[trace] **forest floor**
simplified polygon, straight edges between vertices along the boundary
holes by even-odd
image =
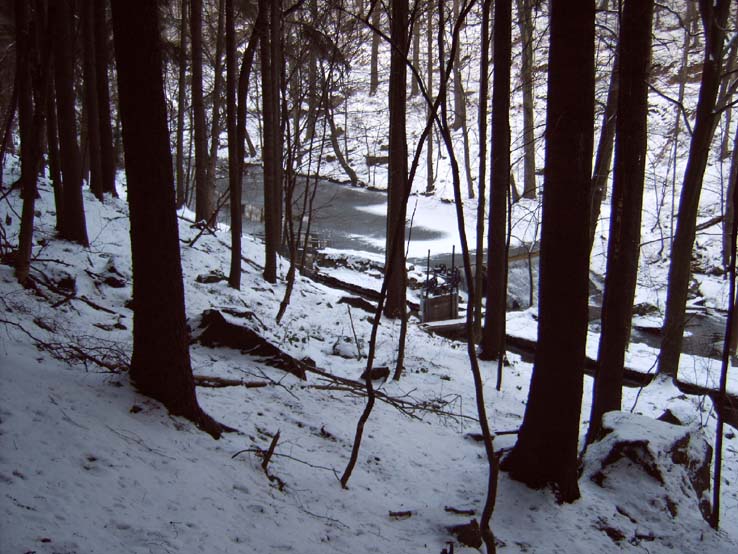
[[[0,549],[1,553],[56,553],[385,552],[438,554],[453,540],[456,552],[474,551],[461,545],[448,528],[479,517],[486,490],[487,465],[482,444],[478,442],[474,390],[465,344],[426,333],[411,319],[404,374],[400,382],[388,381],[368,422],[356,468],[345,491],[338,481],[348,461],[357,422],[366,401],[361,389],[339,379],[357,380],[365,365],[371,314],[339,302],[347,294],[299,275],[282,325],[274,322],[285,284],[270,285],[262,280],[263,244],[245,237],[243,291],[232,290],[217,274],[228,273],[229,233],[205,234],[190,245],[199,230],[180,218],[187,314],[194,340],[199,336],[202,313],[215,308],[297,359],[310,358],[326,375],[309,372],[303,381],[242,350],[191,343],[194,375],[235,381],[234,386],[216,387],[203,378],[197,391],[200,404],[216,419],[238,430],[216,441],[132,389],[125,372],[131,350],[131,273],[127,204],[123,199],[106,198],[104,205],[85,192],[90,248],[56,240],[52,188],[41,181],[32,273],[39,291],[21,289],[9,265],[0,265]],[[685,467],[674,463],[668,449],[688,434],[688,460],[698,460],[714,440],[714,410],[709,397],[684,395],[669,382],[658,380],[643,389],[624,389],[624,410],[612,418],[610,440],[592,447],[583,457],[580,500],[560,506],[551,490],[531,490],[502,473],[492,525],[500,552],[576,553],[607,552],[735,553],[738,549],[738,439],[734,428],[725,427],[721,531],[713,531],[702,517]],[[498,452],[512,447],[525,408],[532,365],[510,353],[501,390],[496,392],[497,362],[482,362],[487,408]],[[394,366],[400,324],[382,320],[375,364]],[[0,206],[7,242],[16,244],[21,200],[12,192]],[[703,381],[714,380],[716,361],[693,356],[684,360],[681,371]],[[534,310],[509,313],[511,330],[535,334]],[[340,268],[341,278],[377,288],[378,277],[348,266]],[[607,456],[622,441],[642,446],[614,462]],[[586,432],[592,380],[585,378],[581,431]],[[279,439],[265,476],[261,457],[278,432]],[[654,421],[667,410],[684,424],[680,426]],[[653,364],[651,351],[638,362],[646,369]],[[639,288],[640,299],[653,297],[646,286]],[[599,339],[593,327],[589,348]],[[707,296],[707,303],[721,301],[716,294]]]

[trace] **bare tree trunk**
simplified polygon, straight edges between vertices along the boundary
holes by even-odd
[[[396,234],[404,239],[405,233],[406,205],[406,189],[408,185],[408,178],[406,128],[406,69],[408,4],[407,0],[393,0],[391,4],[392,13],[391,22],[391,78],[389,88],[389,113],[390,123],[389,136],[388,197],[385,270],[389,280],[384,316],[391,318],[401,317],[406,301],[406,292],[405,288],[406,274],[404,248],[391,248]]]
[[[281,9],[281,1],[271,2],[260,0],[259,6],[260,12],[264,13],[266,24],[262,29],[261,44],[262,88],[264,132],[264,146],[263,150],[264,172],[265,238],[265,262],[264,279],[275,284],[277,277],[276,255],[280,243],[281,221],[280,215],[281,191],[281,147],[279,91],[280,69],[280,25],[279,16]]]
[[[641,220],[647,141],[648,77],[651,54],[651,28],[654,6],[653,0],[625,0],[623,7],[619,51],[618,81],[621,85],[618,93],[614,176],[607,262],[597,369],[594,382],[593,399],[587,442],[600,438],[602,414],[621,408],[625,353],[629,339],[640,249]]]
[[[601,206],[606,194],[611,165],[616,124],[619,83],[619,62],[620,54],[616,53],[612,69],[605,108],[603,115],[592,180],[591,206],[592,214],[590,228],[590,251],[594,242],[597,227],[601,210]]]
[[[681,350],[685,321],[684,317],[688,292],[691,256],[696,232],[696,220],[703,178],[715,125],[716,114],[714,110],[720,79],[726,22],[731,0],[717,0],[715,5],[700,3],[701,13],[705,29],[705,53],[702,78],[695,122],[680,200],[675,239],[672,246],[662,343],[657,372],[676,378]]]
[[[207,179],[207,172],[208,160],[204,100],[203,96],[202,53],[202,0],[191,0],[190,22],[192,68],[192,106],[194,117],[195,165],[195,205],[196,221],[200,222],[209,220],[213,210],[213,195]]]
[[[54,61],[57,113],[59,132],[61,168],[63,180],[64,202],[64,216],[61,234],[62,238],[87,246],[88,242],[82,193],[81,155],[78,146],[75,116],[74,63],[72,37],[72,19],[71,0],[59,0],[50,3],[50,16],[54,45]]]
[[[134,310],[133,343],[130,378],[141,392],[162,402],[171,414],[186,417],[217,439],[221,435],[222,427],[203,412],[197,401],[190,362],[175,202],[175,194],[163,87],[157,3],[144,0],[113,0],[113,18],[120,104],[122,120],[131,226],[131,251],[134,269],[133,284]]]
[[[378,67],[378,55],[379,51],[380,37],[378,33],[373,32],[371,36],[370,78],[370,89],[369,93],[372,97],[376,92],[379,84]],[[371,23],[375,29],[380,29],[381,19],[380,9],[382,4],[379,2],[372,2]]]
[[[483,320],[482,309],[483,285],[485,274],[483,267],[484,254],[483,247],[487,176],[487,129],[489,82],[490,17],[492,0],[484,0],[482,9],[480,70],[479,99],[479,113],[478,117],[479,133],[479,155],[478,170],[479,180],[478,184],[479,190],[477,213],[475,265],[475,289],[477,293],[474,309],[474,339],[475,343],[481,340]],[[480,357],[484,354],[480,351]]]
[[[181,0],[181,12],[179,44],[179,51],[177,117],[176,144],[176,156],[175,160],[176,174],[176,206],[178,210],[185,205],[186,199],[186,188],[184,166],[184,135],[185,113],[186,89],[186,62],[187,58],[186,54],[187,44],[186,38],[187,14],[187,7],[190,0]]]
[[[461,129],[465,125],[466,119],[466,101],[463,86],[463,81],[460,52],[460,48],[457,46],[453,68],[454,98],[454,121],[452,125],[453,130]],[[454,20],[458,19],[460,9],[459,4],[460,0],[453,0],[452,8]],[[473,191],[470,197],[473,198]]]
[[[53,74],[53,68],[49,67],[49,89],[47,97],[47,105],[46,124],[50,174],[54,193],[54,197],[56,216],[56,228],[58,232],[63,228],[63,188],[60,164],[60,159],[58,129],[56,113],[55,94]]]
[[[102,188],[104,193],[109,193],[117,197],[117,191],[115,187],[115,158],[111,120],[108,68],[109,55],[108,42],[108,34],[106,22],[106,2],[102,0],[93,0],[95,55],[95,70],[98,107]]]
[[[206,177],[211,194],[216,192],[217,163],[218,161],[218,151],[220,142],[221,124],[221,117],[223,74],[222,62],[225,38],[225,0],[219,0],[218,5],[218,23],[216,41],[216,48],[214,72],[214,84],[212,94],[212,105],[211,128],[210,139],[211,137],[210,151],[207,168],[207,177]]]
[[[536,199],[536,171],[535,148],[534,83],[533,73],[534,57],[533,39],[532,0],[516,0],[518,15],[518,22],[521,39],[521,76],[523,99],[523,117],[524,163],[523,198]]]
[[[737,330],[735,309],[736,289],[736,249],[738,237],[738,221],[734,218],[732,222],[730,234],[731,252],[728,270],[729,274],[729,300],[725,334],[723,346],[722,359],[718,398],[721,405],[725,406],[727,399],[727,381],[731,352],[731,346],[736,340],[734,336]],[[710,522],[713,528],[717,530],[719,526],[721,490],[722,480],[721,476],[722,470],[722,453],[724,422],[724,415],[723,410],[717,410],[717,416],[715,450],[715,463],[713,477],[714,488],[713,493],[713,509]],[[733,213],[738,209],[738,189],[734,186],[731,192],[728,202],[732,204]],[[738,145],[738,131],[736,131],[734,146]]]
[[[412,25],[412,52],[413,50],[412,61],[413,67],[420,69],[420,37],[421,33],[420,16],[419,9],[417,7],[413,10]],[[420,88],[417,79],[411,79],[411,87],[410,96],[413,97],[420,93]]]
[[[429,98],[433,98],[433,75],[434,71],[433,60],[433,40],[434,36],[433,27],[433,11],[430,5],[427,10],[427,24],[426,39],[427,61],[427,93]],[[433,139],[432,122],[431,129],[428,135],[427,141],[426,162],[426,194],[432,194],[434,190],[433,159]],[[427,116],[430,121],[433,115],[431,106],[427,106]]]
[[[535,488],[555,484],[560,501],[571,502],[579,497],[577,478],[578,441],[588,316],[590,191],[593,147],[594,92],[594,3],[590,0],[551,0],[550,39],[545,178],[543,190],[543,220],[541,244],[538,341],[528,401],[516,445],[500,467],[509,471],[511,477]]]
[[[237,130],[237,89],[238,73],[236,65],[236,43],[235,18],[233,0],[225,0],[226,49],[227,93],[227,120],[229,167],[230,212],[231,240],[231,260],[228,284],[236,290],[240,290],[241,270],[241,239],[242,225],[241,202],[241,177],[243,148],[238,141]]]
[[[496,359],[504,356],[504,350],[506,319],[506,228],[508,193],[510,182],[510,126],[509,122],[510,98],[512,0],[496,0],[494,16],[494,80],[492,106],[492,130],[491,175],[492,179],[489,212],[487,259],[487,281],[486,314],[481,346],[483,359]]]
[[[97,84],[94,31],[94,5],[98,0],[83,0],[79,8],[82,21],[82,28],[84,84],[86,115],[86,125],[90,163],[90,189],[98,200],[103,201],[102,163],[101,152],[99,106],[97,92]]]

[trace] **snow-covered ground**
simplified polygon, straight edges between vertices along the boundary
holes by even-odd
[[[191,344],[193,373],[267,384],[262,387],[198,387],[199,402],[215,418],[239,430],[216,441],[131,389],[127,375],[80,362],[73,346],[112,362],[130,355],[132,314],[128,306],[131,273],[126,202],[108,197],[103,205],[85,192],[90,248],[55,240],[52,192],[48,183],[41,182],[32,272],[46,298],[17,286],[11,266],[0,265],[0,481],[0,551],[4,553],[257,552],[438,552],[454,539],[447,528],[479,517],[487,483],[484,448],[469,435],[478,432],[472,380],[464,345],[422,332],[413,321],[409,329],[405,376],[381,388],[395,403],[378,402],[367,424],[359,460],[347,491],[337,481],[346,466],[364,396],[320,375],[310,373],[304,382],[236,350]],[[738,492],[734,478],[738,469],[738,441],[733,428],[725,429],[722,531],[714,532],[700,516],[695,498],[667,479],[667,487],[659,487],[652,476],[625,460],[612,468],[601,487],[591,479],[603,458],[588,452],[580,484],[583,498],[570,505],[558,505],[551,491],[533,491],[501,474],[493,526],[500,552],[735,552],[738,545]],[[345,294],[299,276],[281,327],[273,323],[285,285],[269,285],[260,278],[263,245],[247,238],[242,291],[194,281],[198,274],[228,270],[228,234],[203,235],[193,247],[182,245],[187,312],[195,335],[202,311],[212,308],[254,312],[252,324],[263,336],[297,358],[310,357],[318,367],[339,377],[358,378],[365,362],[356,358],[352,322],[364,355],[370,331],[369,314],[338,303]],[[708,398],[685,396],[668,383],[658,382],[642,390],[625,389],[624,408],[654,418],[667,409],[712,443],[715,416]],[[495,391],[496,363],[482,362],[489,421],[495,432],[514,431],[521,423],[532,366],[511,355],[500,392]],[[379,333],[377,365],[393,365],[400,325],[383,320]],[[16,244],[20,198],[12,192],[0,207],[9,242]],[[279,480],[270,481],[261,469],[260,451],[267,449],[276,431],[281,435],[268,471]],[[656,448],[678,432],[644,423],[643,432]],[[586,431],[591,381],[586,379],[581,432]],[[515,435],[501,434],[495,440],[496,449],[511,448]],[[186,242],[198,232],[182,218],[179,233]],[[511,328],[533,328],[532,320],[522,326],[519,314],[511,314]],[[474,511],[474,515],[453,514],[445,508]],[[618,436],[639,431],[631,423]],[[58,294],[43,284],[68,287]],[[456,543],[456,552],[473,551]],[[372,278],[356,274],[356,283]]]

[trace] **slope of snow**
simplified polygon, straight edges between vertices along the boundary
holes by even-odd
[[[191,346],[193,373],[265,383],[264,387],[197,388],[200,402],[213,417],[239,430],[216,441],[132,390],[126,375],[77,362],[67,349],[66,360],[50,356],[63,346],[77,345],[93,355],[115,361],[130,355],[132,312],[125,306],[131,292],[126,202],[109,198],[102,205],[85,192],[91,247],[87,249],[55,239],[51,188],[42,182],[32,274],[42,282],[74,279],[76,296],[67,298],[39,285],[48,300],[16,285],[11,267],[0,265],[0,298],[3,308],[0,342],[0,480],[2,484],[0,551],[5,552],[329,552],[439,552],[452,537],[446,528],[479,517],[487,481],[483,446],[467,435],[477,432],[473,387],[464,345],[426,334],[410,324],[405,376],[398,382],[389,381],[381,390],[397,400],[394,406],[379,400],[366,427],[359,460],[347,491],[337,482],[347,462],[364,399],[360,394],[316,374],[301,381],[234,349]],[[631,537],[615,544],[603,529],[602,519],[617,522],[616,506],[649,499],[626,498],[647,476],[633,471],[628,487],[613,491],[581,479],[582,499],[570,505],[558,505],[551,491],[533,491],[501,474],[493,526],[501,552],[673,552],[734,552],[738,543],[738,494],[732,477],[738,468],[738,441],[732,428],[726,431],[722,531],[715,533],[697,513],[683,512],[674,520],[666,510],[650,509],[638,528],[654,540]],[[320,368],[339,376],[357,378],[365,362],[333,355],[335,342],[354,339],[351,325],[366,346],[370,330],[369,315],[338,304],[343,293],[299,277],[282,326],[273,323],[285,285],[269,285],[260,278],[261,243],[246,240],[243,288],[239,293],[222,283],[197,284],[195,276],[228,268],[228,234],[220,232],[182,247],[188,317],[194,327],[205,308],[228,308],[254,311],[265,337],[296,357],[310,356]],[[513,355],[500,392],[495,391],[496,362],[482,363],[491,426],[496,432],[515,431],[522,420],[531,367]],[[683,396],[671,386],[660,382],[640,391],[626,389],[624,406],[653,417],[667,409],[711,436],[714,421],[709,400]],[[377,365],[393,364],[400,326],[383,320],[378,341]],[[0,208],[10,243],[17,241],[18,195],[12,192]],[[266,450],[277,430],[281,435],[269,468],[273,481],[262,472],[259,451]],[[501,434],[494,442],[498,450],[512,447],[515,435]],[[190,240],[198,231],[180,219],[180,238]],[[124,286],[117,289],[104,281],[111,275],[120,276]],[[475,516],[450,514],[446,507],[475,511]],[[43,352],[15,323],[46,345]],[[582,431],[586,430],[589,398],[584,399]]]

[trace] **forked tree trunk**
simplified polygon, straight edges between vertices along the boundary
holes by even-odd
[[[535,488],[555,484],[560,501],[571,502],[579,497],[577,463],[579,426],[588,317],[589,223],[593,136],[594,100],[594,6],[593,0],[551,0],[548,98],[541,248],[538,341],[527,406],[516,445],[501,466],[515,479]]]
[[[587,442],[597,439],[601,428],[601,420],[604,413],[621,408],[625,353],[629,339],[639,259],[641,220],[647,140],[648,80],[651,50],[651,27],[654,5],[653,0],[625,0],[622,15],[619,55],[618,79],[620,86],[618,94],[614,176],[607,262],[597,369],[594,382],[593,401]]]
[[[112,0],[116,59],[130,212],[134,310],[133,345],[130,373],[131,380],[141,392],[162,402],[172,415],[182,415],[216,438],[221,434],[221,427],[202,411],[196,397],[190,361],[175,203],[175,195],[163,85],[157,3],[145,0]]]

